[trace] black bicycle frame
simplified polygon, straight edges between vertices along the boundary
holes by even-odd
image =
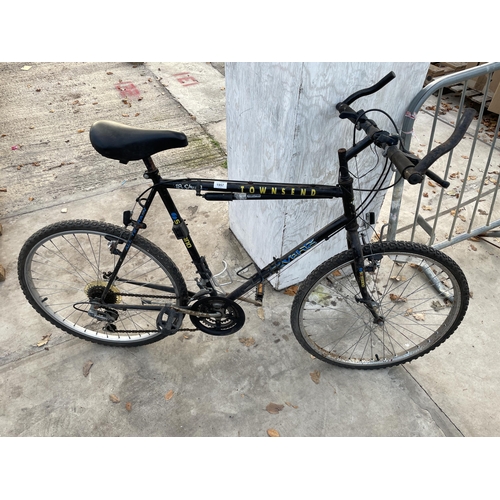
[[[137,221],[129,219],[124,223],[134,226],[122,252],[117,252],[120,256],[113,272],[109,277],[107,289],[103,293],[103,298],[118,274],[121,265],[139,229],[145,228],[144,220],[156,194],[160,196],[173,222],[172,230],[177,238],[182,240],[201,278],[201,283],[206,286],[210,284],[213,276],[204,257],[200,256],[187,227],[176,206],[168,190],[173,189],[193,190],[208,201],[295,199],[343,198],[344,213],[282,256],[275,259],[262,269],[257,268],[257,272],[247,279],[245,283],[227,295],[228,299],[235,300],[276,273],[321,242],[326,240],[345,227],[348,247],[353,249],[355,254],[355,263],[353,267],[359,284],[363,302],[370,308],[370,298],[365,290],[364,266],[353,195],[352,179],[347,168],[348,160],[372,143],[365,138],[347,151],[343,149],[339,150],[339,159],[340,163],[339,182],[338,186],[310,184],[288,184],[208,179],[193,179],[189,178],[170,180],[162,179],[152,159],[148,158],[144,160],[147,170],[143,177],[151,179],[153,183],[147,198],[139,200],[142,209]],[[156,306],[134,306],[138,308],[145,307],[151,308]]]

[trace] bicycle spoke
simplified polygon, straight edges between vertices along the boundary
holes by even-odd
[[[27,255],[24,267],[26,274],[26,287],[33,298],[34,307],[51,321],[70,333],[102,343],[121,343],[127,344],[147,343],[165,333],[159,331],[156,323],[161,307],[167,303],[179,304],[180,289],[187,295],[184,283],[174,281],[170,272],[176,272],[176,280],[182,279],[171,260],[144,240],[138,245],[132,245],[118,272],[118,279],[109,284],[106,278],[115,268],[118,256],[109,248],[108,241],[126,242],[120,236],[126,234],[123,230],[103,223],[98,224],[109,232],[100,232],[90,228],[93,224],[85,221],[70,221],[54,224],[63,228],[60,233],[48,232],[47,236],[41,235]],[[158,305],[156,309],[140,309],[144,305]]]
[[[457,317],[464,314],[464,293],[460,294],[458,286],[467,286],[462,277],[457,281],[452,273],[437,260],[425,256],[428,251],[416,245],[418,252],[422,251],[424,255],[414,254],[408,251],[392,252],[384,250],[385,244],[373,245],[375,258],[367,257],[366,287],[378,313],[377,321],[360,297],[361,293],[352,269],[352,260],[347,258],[348,252],[322,277],[318,276],[307,291],[297,295],[292,310],[294,333],[304,347],[327,361],[348,366],[376,367],[399,363],[428,351],[445,339]],[[448,302],[448,297],[458,297],[458,302]],[[440,254],[439,259],[448,260]],[[406,249],[405,244],[396,244]],[[440,289],[441,285],[446,286],[446,290]]]

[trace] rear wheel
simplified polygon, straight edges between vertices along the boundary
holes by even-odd
[[[352,251],[345,251],[322,264],[304,281],[294,299],[291,315],[292,329],[299,343],[314,356],[326,362],[346,367],[368,369],[388,367],[410,361],[427,353],[445,341],[456,329],[461,322],[468,307],[469,291],[465,276],[456,263],[444,253],[420,244],[403,242],[383,242],[364,246],[367,287],[383,320],[377,324],[365,305],[358,301],[360,297],[359,289],[353,270],[354,257]]]
[[[86,340],[108,345],[133,346],[142,345],[157,341],[171,333],[157,329],[157,320],[160,309],[165,306],[182,305],[186,302],[187,288],[180,272],[168,256],[155,245],[139,235],[136,236],[121,267],[116,280],[104,295],[110,277],[130,234],[127,230],[107,223],[83,220],[75,220],[57,223],[43,228],[28,239],[21,250],[18,263],[18,271],[21,287],[28,300],[38,313],[53,324],[66,332]],[[178,324],[172,326],[172,330],[179,328]],[[175,320],[182,322],[182,317]]]

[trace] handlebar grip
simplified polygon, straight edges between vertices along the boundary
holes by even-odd
[[[423,173],[418,172],[411,160],[395,146],[393,146],[388,148],[386,155],[396,167],[403,178],[413,185],[421,183],[423,180]],[[448,188],[451,184],[429,170],[425,174],[432,180],[444,188]]]
[[[396,167],[403,178],[407,180],[410,184],[416,184],[421,183],[425,174],[444,188],[449,187],[449,182],[445,181],[429,170],[430,166],[442,156],[450,151],[461,141],[465,134],[476,113],[473,108],[465,108],[461,121],[447,141],[433,149],[421,160],[414,166],[412,162],[398,149],[394,146],[387,148],[387,156]]]
[[[339,106],[342,104],[349,106],[353,102],[359,98],[370,95],[376,92],[382,88],[396,77],[395,73],[391,71],[378,82],[372,86],[358,91],[354,93],[342,101],[341,103],[337,104],[337,108],[340,112]]]
[[[476,111],[472,108],[465,108],[461,121],[447,141],[438,146],[428,153],[418,164],[416,168],[416,171],[421,174],[425,174],[432,164],[445,154],[450,151],[461,141],[465,134],[476,113]]]
[[[423,179],[423,175],[415,170],[413,162],[396,146],[391,146],[387,148],[386,153],[387,158],[393,163],[402,177],[408,181],[412,185],[416,184],[421,183]]]
[[[339,113],[348,112],[346,113],[351,113],[352,115],[356,115],[356,111],[350,107],[347,103],[343,102],[339,102],[341,103],[337,103],[336,108],[339,112]]]

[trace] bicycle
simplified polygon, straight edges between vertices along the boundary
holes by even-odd
[[[428,169],[435,161],[459,143],[473,118],[474,109],[466,109],[459,124],[449,139],[420,160],[402,147],[399,135],[380,130],[363,110],[356,111],[349,106],[357,99],[375,93],[396,76],[391,72],[373,86],[357,91],[336,106],[341,118],[349,120],[366,135],[350,148],[339,150],[338,185],[295,184],[207,179],[163,179],[151,157],[158,152],[187,146],[187,136],[178,132],[134,128],[109,121],[97,121],[90,129],[90,140],[96,151],[105,157],[125,163],[142,160],[146,167],[144,177],[153,184],[136,198],[141,210],[136,221],[130,209],[123,214],[124,227],[88,220],[71,220],[51,224],[33,234],[22,247],[17,264],[20,284],[28,302],[49,322],[66,332],[86,340],[112,346],[139,346],[158,341],[179,331],[187,315],[196,329],[217,336],[234,334],[246,323],[244,310],[237,301],[244,300],[262,306],[265,280],[339,231],[346,230],[347,249],[323,262],[301,284],[291,306],[291,328],[300,345],[315,357],[329,363],[346,367],[367,369],[394,366],[423,356],[446,340],[460,325],[468,307],[469,291],[466,277],[456,262],[442,252],[421,244],[396,241],[367,242],[359,220],[359,207],[355,206],[353,180],[347,163],[371,144],[382,149],[387,161],[399,171],[398,180],[418,184],[427,176],[443,187],[449,184]],[[344,213],[286,253],[255,272],[233,291],[226,293],[219,286],[204,257],[199,254],[185,222],[174,203],[168,189],[191,190],[208,201],[342,198]],[[145,217],[157,193],[160,197],[173,223],[172,230],[176,238],[182,241],[196,269],[198,290],[190,292],[180,271],[164,251],[137,233],[146,227]],[[255,289],[255,300],[245,297]]]

